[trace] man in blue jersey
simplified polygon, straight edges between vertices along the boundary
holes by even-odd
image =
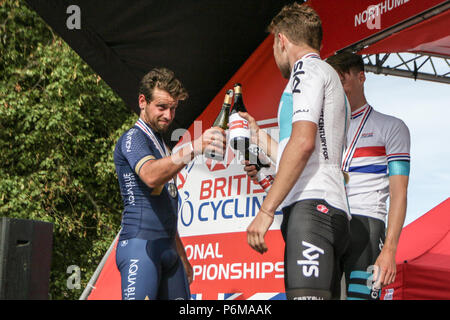
[[[396,274],[395,256],[398,242],[406,214],[408,184],[410,167],[410,136],[408,128],[402,120],[379,112],[369,105],[364,94],[365,73],[363,60],[360,55],[344,52],[328,58],[327,62],[337,70],[350,103],[352,112],[347,139],[347,147],[344,153],[343,168],[350,176],[349,182],[346,187],[352,218],[350,224],[352,240],[348,257],[345,262],[345,269],[348,299],[378,299],[380,292],[379,288],[388,285],[394,281]],[[386,204],[388,197],[390,206],[388,211]],[[388,228],[384,227],[388,215]],[[376,279],[375,285],[370,284]]]
[[[284,7],[273,19],[268,29],[274,36],[274,58],[283,77],[289,79],[278,108],[279,142],[276,149],[270,138],[259,130],[258,143],[266,154],[276,160],[277,170],[275,179],[257,215],[247,229],[247,239],[250,246],[260,254],[269,250],[263,238],[273,222],[275,211],[279,208],[283,210],[282,234],[285,241],[285,285],[287,298],[308,300],[339,298],[343,258],[349,243],[349,216],[344,184],[344,178],[340,165],[350,111],[347,105],[344,91],[338,75],[334,69],[320,58],[319,53],[322,37],[322,28],[320,18],[310,6],[293,3]],[[250,119],[248,113],[241,116]]]
[[[207,130],[198,138],[172,154],[164,142],[161,134],[165,132],[174,119],[178,102],[188,98],[187,91],[171,70],[164,68],[155,68],[143,77],[140,84],[138,100],[141,111],[140,116],[134,127],[124,133],[118,140],[114,153],[114,160],[124,207],[121,230],[116,253],[116,263],[121,274],[122,296],[124,300],[151,299],[190,299],[189,284],[192,280],[192,269],[177,231],[178,192],[175,182],[176,174],[197,155],[203,153],[206,147],[218,154],[223,154],[225,149],[225,132],[220,128],[212,128]]]

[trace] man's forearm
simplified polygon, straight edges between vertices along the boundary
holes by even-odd
[[[291,137],[285,148],[278,167],[278,171],[273,184],[263,204],[264,209],[274,212],[294,186],[304,169],[315,147],[314,137],[303,136],[301,133]],[[308,125],[313,126],[312,132],[315,132],[315,124],[309,121]]]
[[[404,200],[399,198],[397,201],[390,201],[390,207],[388,217],[388,225],[387,229],[386,238],[384,245],[387,249],[396,250],[401,232],[404,222],[406,214],[406,195]]]
[[[153,188],[164,184],[171,180],[177,173],[183,169],[186,164],[193,159],[194,155],[192,147],[189,144],[170,156],[160,159],[147,161],[142,167],[139,173],[140,178],[150,187]]]
[[[408,176],[394,176],[390,178],[390,201],[388,217],[388,224],[385,243],[384,244],[384,248],[396,251],[399,239],[404,222],[406,214],[407,204],[407,192]]]
[[[276,163],[277,159],[277,156],[278,144],[274,139],[273,141],[272,137],[263,130],[262,129],[258,129],[257,133],[258,145],[261,149],[272,161],[272,162]]]

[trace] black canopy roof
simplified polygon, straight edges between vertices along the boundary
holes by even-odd
[[[284,4],[293,1],[267,0],[144,0],[27,0],[28,4],[80,55],[125,102],[131,110],[138,113],[137,94],[139,81],[146,72],[157,66],[164,66],[173,70],[189,91],[190,98],[177,111],[176,118],[169,133],[176,128],[188,128],[230,78],[267,36],[266,27]],[[78,5],[80,14],[80,29],[69,29],[67,23],[73,12],[67,9],[72,5]]]

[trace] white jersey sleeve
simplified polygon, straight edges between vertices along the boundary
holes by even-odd
[[[410,161],[410,133],[408,128],[402,120],[395,118],[392,119],[395,120],[395,124],[390,127],[386,132],[386,138],[385,136],[386,146],[385,144],[386,152],[386,156],[388,162],[397,160]]]
[[[310,121],[318,124],[321,114],[323,108],[325,80],[322,71],[313,64],[306,64],[301,60],[294,65],[291,84],[293,100],[293,108],[292,123],[302,120]]]

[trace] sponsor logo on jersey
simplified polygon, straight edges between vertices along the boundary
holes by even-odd
[[[294,66],[293,82],[293,86],[292,93],[299,93],[302,91],[297,87],[299,86],[301,81],[300,76],[300,75],[305,74],[305,71],[301,70],[303,66],[303,61],[298,61]]]
[[[325,130],[324,117],[323,108],[318,123],[319,135],[322,148],[322,153],[324,157],[325,160],[328,160],[329,158],[327,146],[326,135]]]
[[[309,109],[303,108],[305,109],[299,109],[294,112],[293,115],[296,115],[298,113],[306,113],[310,111],[310,109]]]
[[[135,175],[132,173],[124,173],[123,176],[124,181],[127,195],[128,205],[136,206],[135,205],[137,204],[135,202],[134,189],[135,188],[137,184],[135,179]]]
[[[319,277],[319,263],[318,259],[320,254],[324,254],[324,250],[306,241],[302,241],[302,244],[305,249],[303,250],[302,254],[305,260],[297,260],[297,264],[302,266],[302,272],[305,277],[309,277],[313,276],[317,278]]]
[[[131,152],[132,137],[136,130],[137,129],[131,129],[127,132],[126,137],[125,145],[127,153]]]
[[[368,133],[363,133],[361,134],[361,138],[369,138],[374,136],[374,132],[370,132]]]

